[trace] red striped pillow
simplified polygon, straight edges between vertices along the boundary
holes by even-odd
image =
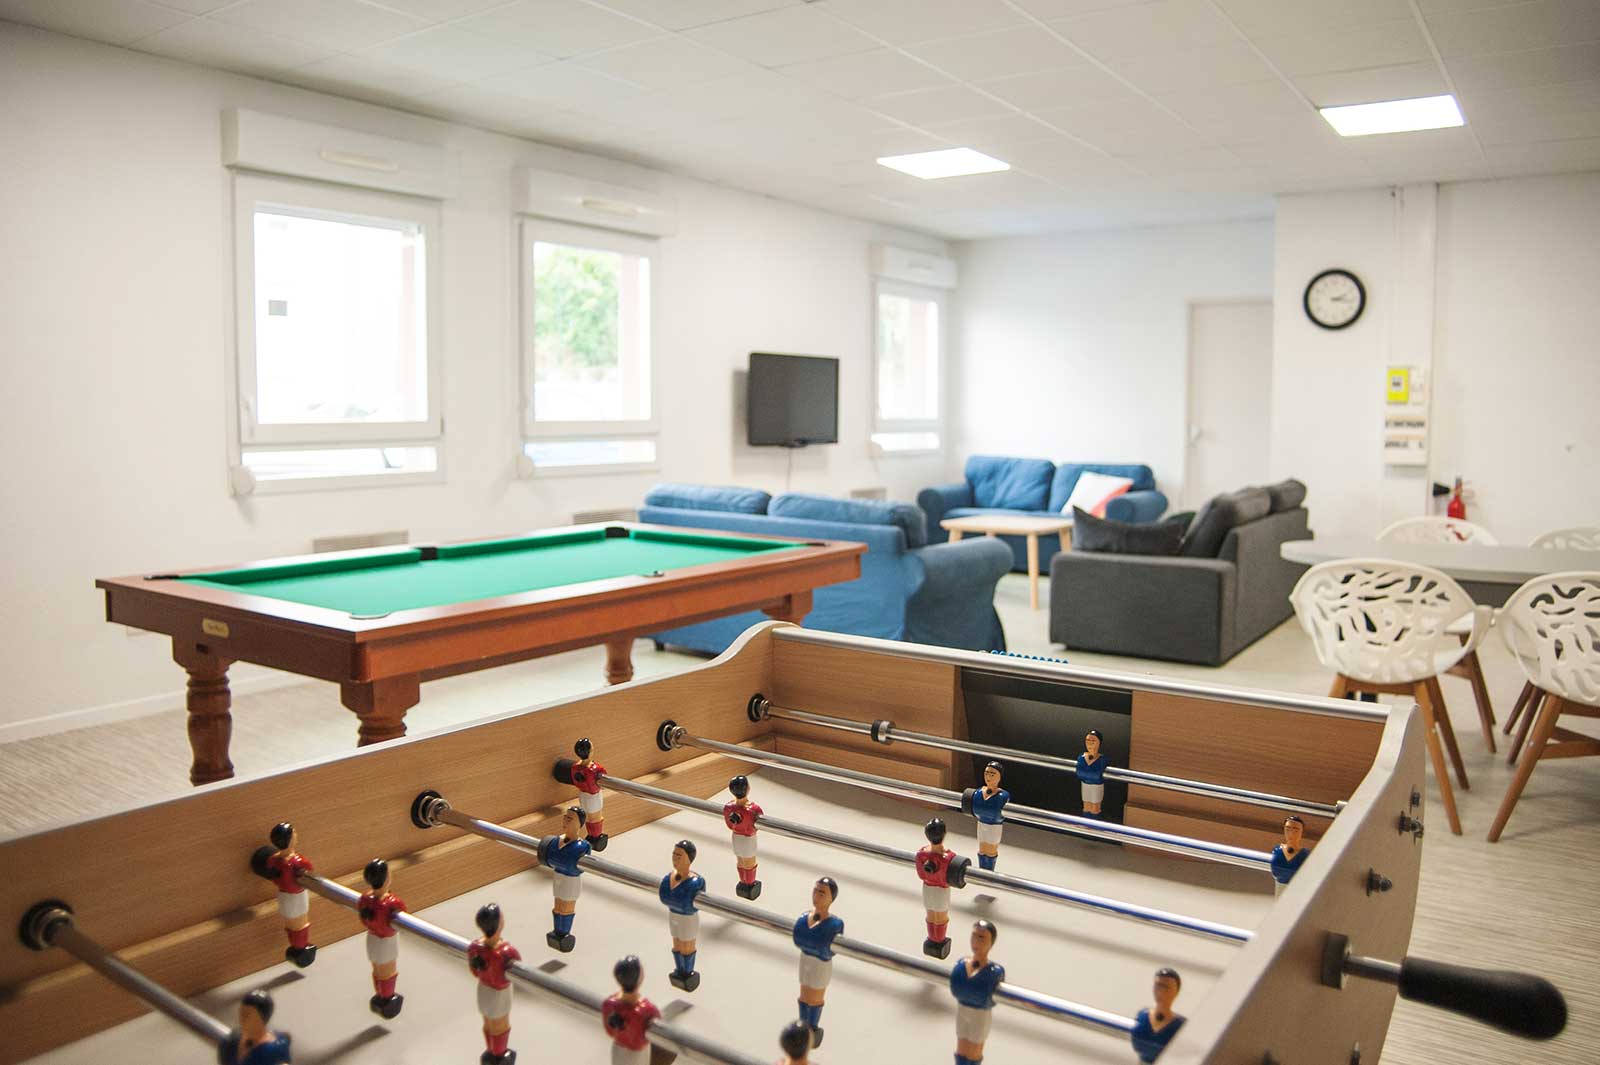
[[[1106,475],[1085,470],[1080,475],[1068,501],[1062,509],[1062,514],[1071,514],[1074,506],[1098,517],[1105,517],[1105,509],[1111,500],[1129,491],[1134,483],[1129,478]]]

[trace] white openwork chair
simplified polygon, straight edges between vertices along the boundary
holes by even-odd
[[[1383,543],[1470,544],[1497,546],[1495,539],[1484,528],[1463,520],[1445,517],[1418,517],[1395,522],[1380,533],[1378,539]],[[1497,750],[1494,737],[1495,717],[1488,689],[1476,651],[1470,650],[1445,672],[1467,680],[1471,686],[1485,743],[1491,754]],[[1470,618],[1463,618],[1451,631],[1462,643],[1466,642]]]
[[[1542,758],[1600,755],[1600,740],[1558,726],[1562,714],[1600,718],[1600,571],[1547,574],[1524,583],[1501,609],[1502,637],[1538,695],[1537,719],[1515,775],[1487,836],[1490,843],[1498,840],[1534,768]]]
[[[1437,678],[1478,645],[1488,628],[1491,608],[1476,606],[1453,579],[1431,568],[1377,558],[1331,561],[1308,569],[1289,596],[1299,621],[1312,640],[1320,662],[1337,674],[1330,694],[1337,698],[1359,693],[1411,694],[1422,709],[1428,750],[1452,833],[1462,832],[1442,747],[1447,749],[1462,789],[1470,787]],[[1463,619],[1471,620],[1465,643],[1450,632],[1451,624]]]
[[[1425,516],[1399,520],[1386,527],[1378,536],[1379,542],[1414,544],[1457,544],[1466,543],[1491,546],[1497,546],[1498,542],[1486,529],[1468,521],[1442,516]]]
[[[1537,712],[1537,704],[1541,696],[1531,681],[1525,683],[1502,730],[1508,737],[1517,726],[1519,719],[1523,722],[1508,753],[1507,763],[1514,766]],[[1535,537],[1530,543],[1531,547],[1564,550],[1600,551],[1600,527],[1587,526],[1554,530]]]

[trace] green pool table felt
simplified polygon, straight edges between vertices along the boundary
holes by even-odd
[[[352,557],[273,562],[179,578],[191,583],[332,609],[359,617],[377,616],[404,610],[465,602],[616,577],[635,576],[704,564],[732,561],[751,555],[803,546],[793,542],[630,529],[627,536],[607,536],[603,530],[549,534],[442,546],[428,559],[422,549],[408,547],[379,550]]]

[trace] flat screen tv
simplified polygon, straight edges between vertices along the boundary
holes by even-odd
[[[747,383],[747,442],[753,446],[803,447],[809,444],[838,443],[838,382],[839,360],[835,358],[752,352],[750,356]]]

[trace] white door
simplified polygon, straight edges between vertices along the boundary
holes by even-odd
[[[1272,352],[1272,304],[1269,300],[1191,303],[1189,318],[1189,421],[1184,506],[1196,509],[1214,495],[1265,481],[1268,470]]]

